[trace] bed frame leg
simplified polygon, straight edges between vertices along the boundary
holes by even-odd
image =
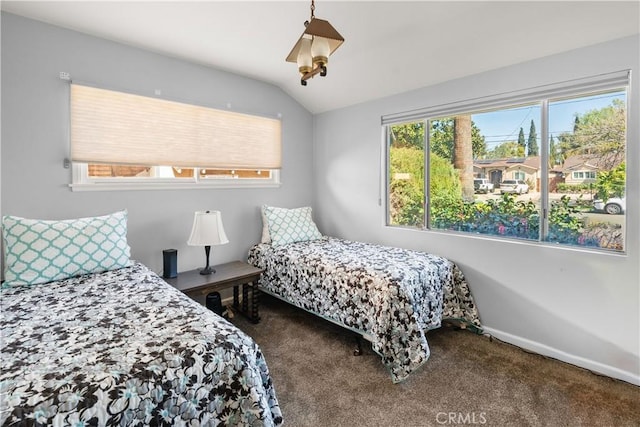
[[[353,352],[354,356],[358,356],[362,355],[362,340],[360,336],[358,335],[357,335],[354,337],[356,342],[356,348]]]

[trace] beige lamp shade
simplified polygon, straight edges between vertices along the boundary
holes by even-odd
[[[313,53],[322,54],[327,57],[333,53],[345,40],[332,25],[327,21],[313,17],[305,28],[304,32],[300,37],[287,57],[286,62],[297,62],[299,52],[307,47],[305,40],[312,39],[316,41],[315,46],[310,47],[313,50],[318,49]]]
[[[222,216],[220,211],[195,211],[194,220],[191,234],[187,243],[190,246],[208,246],[227,244],[229,241],[225,233],[222,221]]]

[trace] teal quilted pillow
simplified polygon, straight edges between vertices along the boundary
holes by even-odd
[[[267,223],[272,246],[279,246],[290,243],[304,241],[315,240],[323,238],[312,218],[312,211],[311,207],[306,207],[291,209],[264,206],[263,210]]]
[[[20,285],[31,285],[59,280],[84,274],[100,272],[121,268],[131,265],[130,256],[130,248],[127,242],[127,211],[121,211],[110,215],[58,221],[28,219],[12,216],[3,216],[2,221],[5,250],[5,286]]]

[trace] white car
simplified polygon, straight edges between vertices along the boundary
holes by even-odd
[[[612,197],[607,200],[606,203],[602,200],[598,199],[593,202],[595,210],[602,211],[609,214],[619,214],[623,213],[626,209],[626,198]]]
[[[489,192],[493,193],[494,191],[494,184],[487,179],[481,178],[478,178],[474,179],[474,191],[478,193],[482,193],[486,194]]]
[[[522,180],[505,180],[500,183],[500,191],[502,194],[507,193],[512,193],[523,194],[529,192],[529,187],[527,183]]]

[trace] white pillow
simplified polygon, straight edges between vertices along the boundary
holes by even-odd
[[[272,246],[281,246],[289,243],[314,240],[323,238],[312,218],[312,211],[311,207],[304,207],[292,209],[264,206],[263,210],[267,225]]]

